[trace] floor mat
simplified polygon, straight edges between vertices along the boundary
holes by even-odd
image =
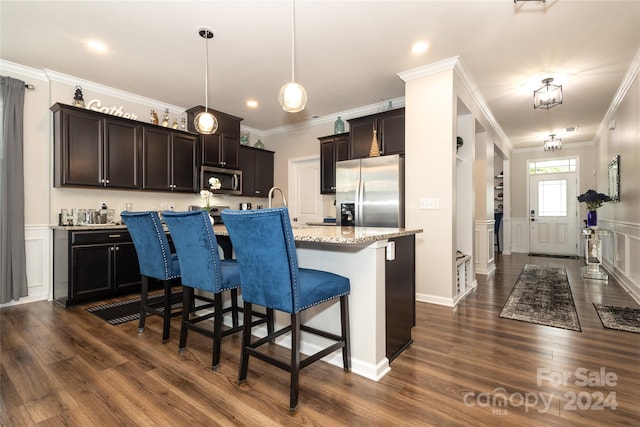
[[[140,297],[129,299],[107,304],[100,305],[86,308],[87,311],[91,313],[113,325],[129,322],[140,318]],[[182,306],[182,292],[174,292],[171,296],[172,304],[171,309],[176,309]],[[163,295],[156,295],[154,296],[149,296],[147,304],[152,303],[157,303],[163,300]]]
[[[618,330],[637,333],[640,333],[640,308],[613,306],[593,303],[594,306],[602,323],[605,328]]]
[[[545,266],[527,264],[523,268],[501,312],[499,317],[581,332],[580,325],[567,276],[565,266]]]

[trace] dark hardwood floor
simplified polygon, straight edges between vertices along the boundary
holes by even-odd
[[[640,425],[640,334],[604,329],[591,303],[638,306],[612,278],[608,284],[582,280],[578,270],[584,261],[515,255],[499,256],[498,268],[493,276],[478,276],[479,287],[454,308],[417,303],[417,326],[413,329],[414,344],[393,362],[391,372],[377,383],[320,362],[301,371],[299,412],[291,416],[288,411],[289,374],[251,358],[248,380],[243,386],[236,385],[240,336],[223,339],[221,368],[215,372],[210,370],[212,340],[195,333],[189,335],[188,350],[182,355],[177,353],[178,319],[173,319],[170,342],[161,343],[161,319],[156,316],[148,318],[145,333],[137,333],[137,322],[112,326],[84,310],[84,305],[66,309],[52,302],[38,302],[1,309],[0,422],[2,426],[91,426],[332,425],[368,426],[425,425],[505,426]],[[566,265],[583,332],[575,332],[506,319],[497,316],[525,263]],[[285,354],[281,347],[274,346],[274,352]],[[591,385],[581,385],[585,377]]]

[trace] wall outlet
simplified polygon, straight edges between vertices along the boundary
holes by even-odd
[[[170,202],[169,204],[168,202],[168,206],[169,210],[174,210],[175,206],[174,207],[174,203]]]
[[[439,209],[439,199],[435,198],[421,198],[420,201],[420,209],[427,210],[432,210]]]

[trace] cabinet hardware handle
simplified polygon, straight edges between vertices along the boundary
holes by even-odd
[[[121,234],[111,234],[107,236],[110,238],[120,238],[121,236]]]
[[[111,182],[109,181],[111,180],[107,179],[105,180],[107,184]]]

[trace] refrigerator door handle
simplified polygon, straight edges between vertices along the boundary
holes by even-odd
[[[356,207],[356,211],[355,226],[364,226],[364,209],[363,205],[364,199],[364,180],[360,179],[358,182],[356,197],[357,202],[356,203],[357,209]]]

